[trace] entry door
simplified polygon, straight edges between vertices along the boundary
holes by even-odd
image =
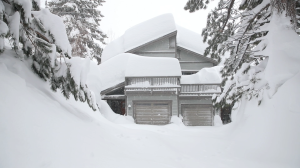
[[[182,109],[183,123],[187,126],[212,126],[213,124],[213,119],[212,106],[210,105],[182,105]]]
[[[171,118],[171,102],[134,102],[134,115],[135,123],[140,124],[160,125],[164,125],[169,123]]]

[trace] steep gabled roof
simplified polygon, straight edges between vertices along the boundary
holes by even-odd
[[[124,53],[130,50],[147,43],[161,37],[165,35],[173,32],[176,31],[176,27],[174,19],[172,14],[164,14],[141,23],[128,29],[123,35],[106,46],[102,54],[102,61],[104,62],[109,59],[119,54]]]
[[[203,55],[205,49],[207,45],[203,41],[203,39],[201,35],[197,33],[182,27],[175,24],[174,18],[172,14],[165,14],[154,18],[141,23],[127,30],[124,35],[115,40],[106,46],[102,54],[102,61],[104,62],[109,59],[119,54],[128,52],[133,51],[138,48],[160,39],[163,37],[165,37],[178,34],[176,37],[177,41],[177,46],[186,50],[188,50],[199,55]],[[207,60],[212,62],[215,64],[217,62],[209,58],[205,57]]]

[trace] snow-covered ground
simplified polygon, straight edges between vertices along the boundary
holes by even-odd
[[[295,75],[282,85],[271,99],[265,94],[264,100],[259,108],[255,100],[237,104],[233,113],[233,123],[224,126],[206,127],[187,127],[183,125],[179,118],[173,116],[171,124],[164,126],[135,125],[131,117],[124,117],[113,113],[105,102],[99,101],[99,88],[97,81],[98,67],[92,62],[87,83],[95,93],[102,112],[91,110],[86,103],[76,102],[73,98],[66,100],[61,93],[55,93],[50,90],[49,85],[32,72],[30,68],[30,62],[20,60],[14,57],[14,52],[8,49],[0,57],[0,168],[35,168],[39,167],[60,168],[70,167],[75,168],[118,168],[122,167],[135,168],[196,168],[200,167],[219,168],[263,168],[270,167],[275,168],[300,167],[300,112],[299,108],[300,92],[299,86],[300,82],[300,74]]]

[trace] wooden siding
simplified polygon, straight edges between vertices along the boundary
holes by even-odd
[[[147,43],[143,44],[140,45],[140,46],[130,50],[125,53],[133,53],[141,51],[155,51],[164,50],[169,48],[169,38],[175,36],[176,36],[177,32],[178,31],[174,31],[174,32],[168,34],[153,40]]]
[[[202,54],[196,53],[187,49],[183,48],[178,46],[177,49],[177,53],[180,59],[180,61],[193,61],[206,62],[210,62],[214,64],[212,65],[217,65],[218,63],[218,62],[210,58],[206,57],[205,58]]]
[[[175,58],[176,54],[175,56],[175,52],[171,52],[165,51],[167,52],[142,52],[134,53],[134,54],[142,56],[153,57],[164,57]]]
[[[181,70],[184,71],[198,71],[202,69],[202,68],[213,67],[213,64],[208,62],[180,62]]]

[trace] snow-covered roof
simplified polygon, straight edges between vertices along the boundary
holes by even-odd
[[[119,54],[127,52],[133,49],[166,35],[177,31],[177,46],[181,47],[194,52],[202,55],[207,45],[203,43],[203,39],[200,34],[194,32],[182,27],[175,24],[174,18],[172,14],[164,14],[141,23],[135,26],[128,29],[123,35],[112,42],[105,47],[102,54],[102,61],[104,62],[113,57]]]
[[[222,81],[222,79],[220,71],[223,67],[224,66],[214,66],[216,67],[205,68],[201,69],[198,73],[191,75],[182,75],[181,78],[181,84],[196,84],[213,83],[220,84]]]
[[[181,70],[179,62],[176,58],[161,58],[145,57],[127,53],[123,53],[116,56],[103,63],[99,65],[100,70],[101,82],[100,80],[101,86],[101,90],[104,90],[108,88],[112,87],[125,81],[125,77],[149,76],[181,76]]]
[[[146,76],[144,77],[151,76],[181,76],[181,70],[180,65],[178,59],[174,58],[156,57],[158,58],[150,57],[146,57],[134,55],[132,54],[128,61],[125,74],[126,77],[137,77]]]
[[[184,48],[199,54],[203,54],[205,50],[205,49],[208,45],[208,44],[203,42],[203,39],[201,35],[197,33],[187,29],[178,25],[177,26],[177,38],[176,36],[177,42],[177,46]]]

